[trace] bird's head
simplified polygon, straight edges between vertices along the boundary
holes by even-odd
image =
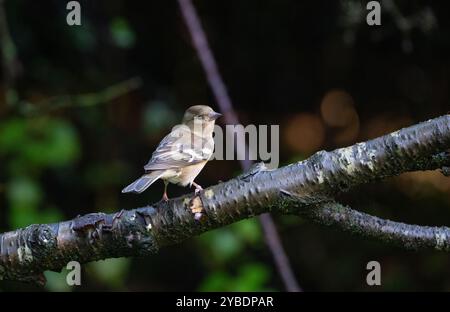
[[[221,116],[222,116],[222,114],[215,112],[211,107],[204,105],[195,105],[197,106],[192,106],[187,109],[184,115],[182,123],[188,125],[194,122],[194,120],[203,123],[207,123],[211,122],[213,125],[215,120]]]

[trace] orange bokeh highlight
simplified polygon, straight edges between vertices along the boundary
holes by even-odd
[[[285,139],[286,143],[293,151],[308,155],[320,149],[323,144],[325,137],[325,131],[323,123],[319,116],[309,113],[300,113],[291,118],[288,122],[285,134]]]

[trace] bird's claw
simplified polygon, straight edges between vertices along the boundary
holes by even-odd
[[[196,187],[194,193],[196,195],[198,195],[202,190],[203,192],[203,188],[199,186],[200,187]]]
[[[194,194],[197,195],[202,191],[203,191],[203,188],[198,184],[194,182],[192,182],[191,185],[193,185],[195,188]]]

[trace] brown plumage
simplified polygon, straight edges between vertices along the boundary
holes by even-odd
[[[212,155],[214,148],[213,132],[215,120],[222,115],[215,112],[208,106],[198,105],[190,107],[186,110],[181,124],[174,127],[172,131],[162,140],[157,148],[153,153],[148,163],[144,166],[145,174],[122,190],[122,193],[141,193],[157,180],[162,179],[165,185],[163,199],[168,201],[167,192],[167,183],[179,184],[183,186],[194,185],[197,192],[202,190],[201,186],[193,181],[203,168]]]

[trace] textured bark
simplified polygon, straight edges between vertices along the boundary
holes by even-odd
[[[113,214],[94,213],[56,224],[34,225],[0,235],[0,279],[43,282],[42,272],[46,270],[59,270],[72,260],[82,263],[112,257],[147,255],[157,252],[162,246],[174,244],[212,229],[267,212],[302,215],[314,222],[331,226],[388,243],[394,243],[409,249],[432,248],[439,250],[450,250],[450,229],[445,227],[438,228],[403,224],[382,219],[355,211],[334,202],[335,195],[356,186],[411,171],[440,169],[446,174],[450,165],[450,114],[394,132],[373,140],[329,152],[321,151],[306,160],[274,170],[268,170],[260,163],[247,172],[229,181],[207,188],[197,196],[191,194],[165,202],[159,202],[149,206]]]
[[[450,251],[450,228],[444,226],[438,227],[420,226],[407,224],[383,219],[353,210],[338,203],[330,202],[321,205],[313,209],[306,209],[301,212],[305,217],[317,223],[329,226],[364,237],[376,239],[380,241],[412,250],[427,249],[432,249],[446,251]]]

